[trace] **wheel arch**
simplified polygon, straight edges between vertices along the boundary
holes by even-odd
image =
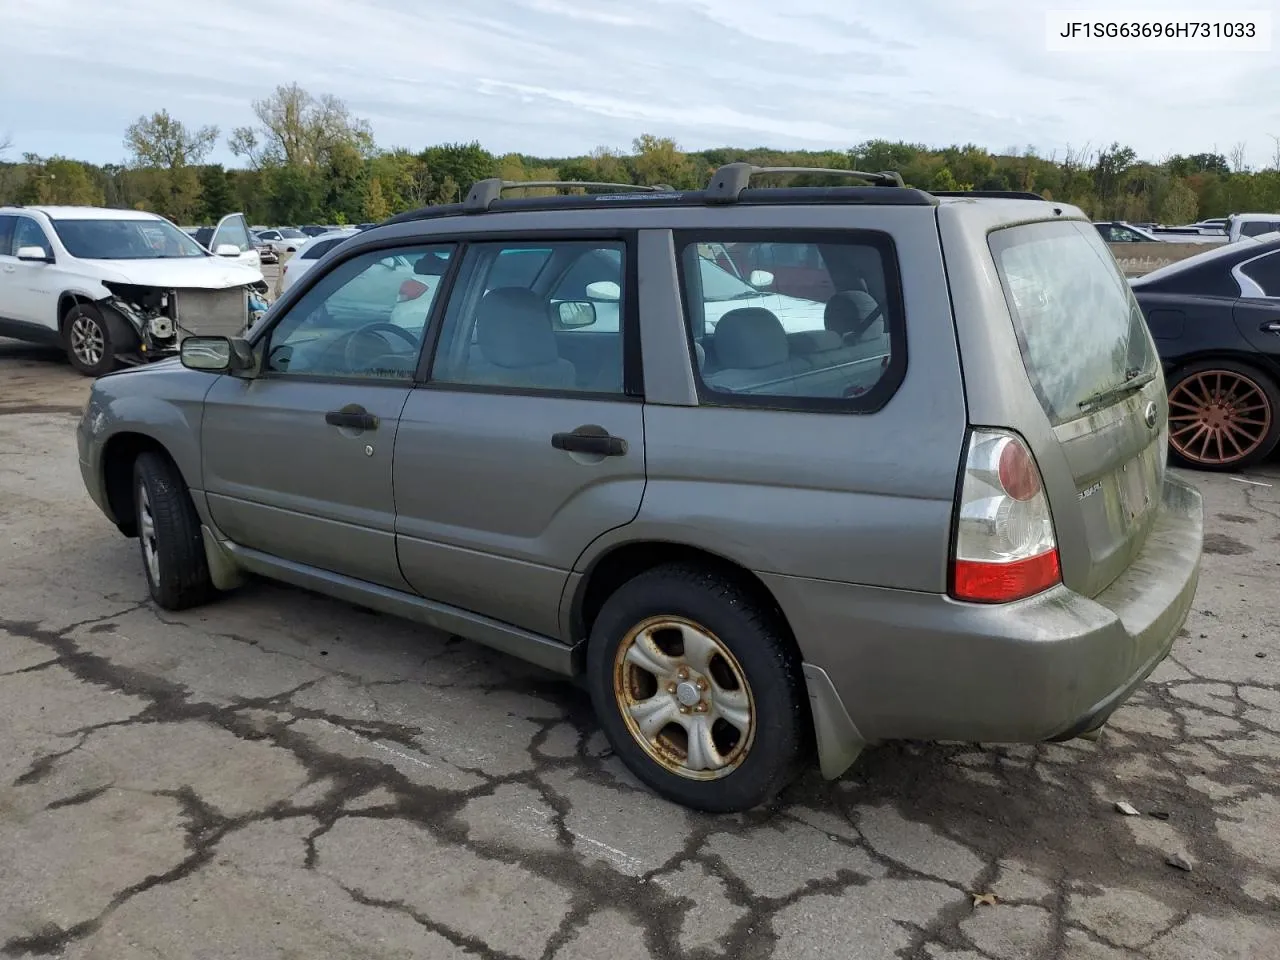
[[[149,434],[133,431],[123,431],[115,434],[106,441],[101,458],[102,488],[113,520],[124,535],[130,537],[137,536],[137,521],[133,490],[133,478],[134,466],[139,456],[146,452],[157,452],[175,464],[181,472],[176,460],[161,442]]]

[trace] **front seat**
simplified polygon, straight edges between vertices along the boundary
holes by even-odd
[[[475,328],[476,343],[467,368],[467,382],[529,388],[572,389],[576,388],[576,370],[573,364],[559,356],[558,347],[545,302],[530,290],[520,287],[495,288],[485,294],[478,307]]]
[[[846,344],[855,343],[878,321],[883,322],[884,317],[882,307],[871,294],[862,290],[844,290],[833,295],[826,305],[824,312],[824,324],[827,330],[837,333]]]

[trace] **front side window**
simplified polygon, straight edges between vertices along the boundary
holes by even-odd
[[[895,251],[887,234],[852,231],[817,236],[785,232],[758,240],[688,234],[679,238],[681,275],[690,337],[693,341],[703,400],[717,403],[862,412],[877,410],[896,389],[906,363],[903,311]],[[729,249],[736,264],[803,265],[815,275],[790,293],[779,290],[772,272],[751,269],[744,279],[722,266],[709,252]]]
[[[59,219],[52,223],[62,243],[73,257],[84,259],[125,260],[187,258],[203,257],[207,254],[190,236],[165,220],[129,219],[122,220],[90,219],[79,220]]]
[[[989,243],[1019,340],[1026,370],[1048,417],[1056,425],[1086,414],[1095,406],[1092,399],[1156,369],[1156,354],[1141,310],[1111,252],[1091,226],[1075,221],[1052,221],[1005,228],[991,233]]]
[[[16,218],[9,215],[0,215],[0,255],[10,256],[14,255],[15,251],[11,243]]]
[[[445,315],[431,374],[433,382],[470,386],[606,394],[622,394],[624,341],[621,317],[630,296],[624,280],[624,244],[616,241],[566,241],[534,245],[486,243],[469,246]]]
[[[411,381],[417,364],[424,331],[444,276],[434,264],[449,261],[453,248],[445,244],[401,249],[394,254],[376,250],[341,262],[321,278],[297,301],[269,334],[266,370],[274,374]]]
[[[1250,237],[1255,237],[1280,230],[1280,223],[1264,221],[1253,221],[1242,223],[1240,231],[1242,235]]]
[[[43,230],[37,222],[27,217],[16,217],[14,221],[14,228],[12,244],[12,252],[16,257],[18,250],[27,247],[40,247],[46,257],[53,257],[52,248]]]
[[[1280,297],[1280,251],[1247,262],[1240,267],[1241,272],[1261,288],[1263,296],[1270,297]],[[1253,295],[1252,292],[1245,295]]]

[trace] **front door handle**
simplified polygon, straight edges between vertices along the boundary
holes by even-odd
[[[594,425],[583,425],[570,432],[562,432],[553,434],[551,441],[553,447],[568,452],[584,453],[605,456],[621,456],[626,454],[628,447],[627,442],[622,438],[612,436],[604,428]]]
[[[378,418],[360,407],[350,407],[340,410],[326,412],[325,417],[326,423],[333,426],[361,430],[376,430],[378,425]]]
[[[1273,321],[1264,322],[1260,327],[1261,332],[1275,334],[1280,334],[1280,320],[1271,320]]]

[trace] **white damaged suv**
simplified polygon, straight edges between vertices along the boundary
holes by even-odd
[[[0,207],[0,336],[64,347],[72,365],[84,375],[99,376],[123,364],[144,362],[176,354],[181,339],[190,334],[237,336],[264,311],[266,286],[260,270],[237,262],[230,251],[210,253],[166,219],[145,212],[91,207]]]

